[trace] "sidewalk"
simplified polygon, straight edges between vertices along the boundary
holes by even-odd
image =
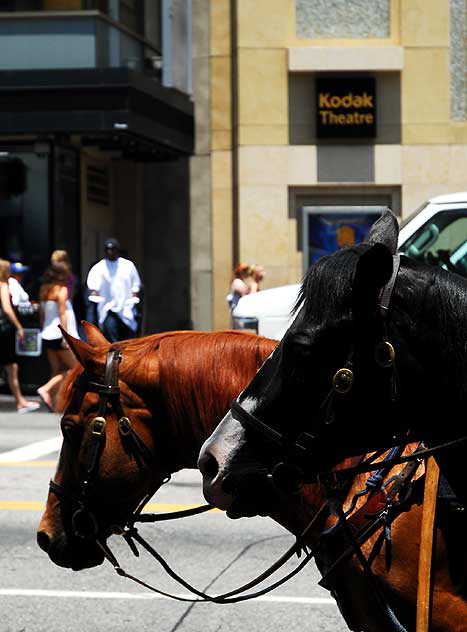
[[[0,394],[0,413],[16,413],[16,408],[14,396],[5,394]],[[37,395],[25,395],[26,401],[36,401],[41,404],[40,408],[33,412],[27,413],[22,416],[33,415],[40,413],[47,413],[50,415],[54,415],[54,413],[50,413],[41,401]]]

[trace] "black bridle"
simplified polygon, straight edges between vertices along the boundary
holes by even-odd
[[[310,472],[308,464],[312,459],[312,452],[319,438],[306,430],[298,433],[294,439],[287,434],[273,428],[245,409],[237,398],[232,402],[231,409],[232,416],[245,428],[262,435],[264,439],[276,445],[285,457],[272,468],[271,477],[274,483],[284,491],[299,491],[303,483],[316,482],[318,475]],[[390,404],[394,403],[397,397],[397,376],[395,366],[396,351],[388,338],[388,328],[387,323],[390,302],[400,267],[400,255],[393,256],[393,268],[391,277],[381,291],[378,306],[382,324],[382,338],[375,348],[374,359],[379,368],[387,370]],[[334,373],[331,386],[318,408],[318,415],[325,426],[332,424],[335,417],[334,409],[337,398],[341,400],[351,393],[354,385],[356,345],[353,343],[343,366]],[[380,466],[364,461],[357,466],[353,466],[353,473],[376,470]],[[374,460],[387,450],[381,450],[370,458]],[[392,463],[397,464],[393,458]]]
[[[373,462],[389,448],[380,449],[357,465],[327,472],[315,473],[310,465],[313,459],[313,451],[319,442],[320,437],[307,431],[301,431],[292,441],[290,436],[273,428],[243,407],[238,398],[231,403],[231,414],[244,428],[262,436],[268,442],[275,445],[285,458],[272,467],[270,476],[274,484],[284,492],[298,492],[304,483],[312,483],[318,481],[328,488],[333,489],[357,474],[374,471],[380,468],[380,463]],[[387,407],[396,404],[398,395],[395,348],[388,338],[388,330],[389,306],[400,268],[400,255],[396,253],[393,257],[393,268],[391,277],[380,293],[378,306],[382,336],[374,351],[374,359],[377,366],[385,370],[388,382],[388,395]],[[338,369],[333,376],[331,387],[319,407],[318,416],[325,426],[334,423],[335,413],[334,408],[337,398],[341,400],[351,393],[354,386],[355,362],[356,345],[354,343],[342,368]],[[395,454],[386,461],[387,466],[393,466],[411,461],[415,458],[422,459],[455,445],[467,439],[464,437],[429,448],[419,450],[416,458],[412,455],[402,456]],[[405,432],[399,437],[395,437],[396,441],[395,445],[401,448],[410,442],[409,432]]]
[[[104,377],[104,383],[93,382],[87,379],[84,372],[78,379],[75,386],[83,396],[88,392],[96,392],[99,396],[98,413],[90,423],[90,444],[88,448],[86,462],[83,469],[84,474],[79,482],[79,490],[75,492],[54,481],[50,481],[50,489],[57,495],[73,501],[78,507],[72,515],[72,526],[74,535],[80,538],[85,539],[98,536],[99,522],[92,510],[93,488],[98,475],[100,459],[106,440],[107,411],[109,404],[118,418],[118,428],[121,440],[125,447],[136,459],[149,465],[153,462],[154,456],[152,451],[144,442],[133,427],[131,421],[124,413],[120,400],[120,389],[118,381],[119,365],[122,359],[122,355],[118,349],[112,347],[107,353]],[[124,527],[117,525],[111,525],[109,530],[113,533],[120,533]],[[128,521],[134,520],[137,516],[138,507]]]

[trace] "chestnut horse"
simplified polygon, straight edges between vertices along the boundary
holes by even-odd
[[[200,446],[233,400],[275,347],[277,341],[233,331],[211,333],[188,331],[159,334],[112,344],[123,354],[119,372],[120,404],[136,435],[151,455],[149,459],[139,458],[122,439],[114,410],[108,404],[105,444],[101,452],[90,499],[100,538],[105,541],[111,534],[111,525],[124,524],[143,498],[153,495],[169,475],[183,468],[195,468]],[[89,385],[103,382],[107,354],[111,346],[98,329],[88,323],[83,323],[89,343],[65,336],[80,364],[67,375],[62,389],[60,407],[64,411],[60,422],[64,439],[57,469],[37,535],[38,544],[57,565],[78,570],[100,564],[105,558],[95,542],[76,537],[71,519],[77,508],[76,501],[92,449],[93,432],[91,422],[99,413],[99,396]]]

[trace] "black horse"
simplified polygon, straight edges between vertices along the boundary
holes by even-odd
[[[262,504],[273,502],[274,493],[266,493],[268,480],[283,488],[294,487],[294,479],[311,481],[348,457],[412,441],[423,441],[427,448],[450,444],[434,452],[441,470],[465,507],[467,499],[464,458],[467,452],[465,412],[467,405],[467,280],[455,274],[397,255],[398,224],[394,215],[388,210],[372,228],[364,243],[345,248],[317,262],[304,279],[297,309],[299,313],[284,338],[247,387],[201,451],[199,465],[204,477],[205,495],[208,501],[228,510],[232,517],[269,512]]]

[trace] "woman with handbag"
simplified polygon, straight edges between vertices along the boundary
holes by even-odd
[[[38,409],[40,405],[38,402],[31,402],[26,400],[23,395],[20,388],[18,376],[18,365],[16,361],[15,346],[15,332],[21,341],[24,337],[24,331],[16,315],[12,305],[9,288],[8,281],[10,274],[10,262],[6,260],[0,259],[0,364],[4,366],[7,376],[8,385],[16,401],[17,412],[21,414],[28,413]]]

